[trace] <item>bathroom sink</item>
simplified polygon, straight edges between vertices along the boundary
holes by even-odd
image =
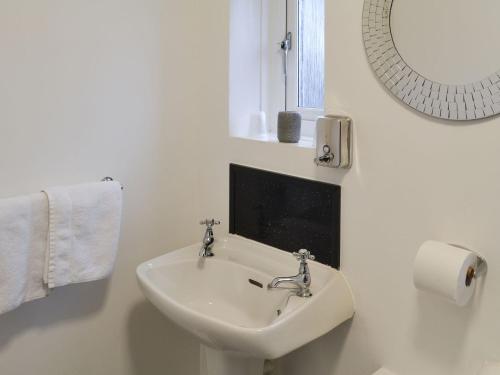
[[[342,273],[328,266],[315,262],[309,263],[312,280],[311,288],[312,298],[298,297],[292,289],[268,289],[267,285],[276,276],[296,275],[299,264],[291,254],[238,236],[230,236],[215,243],[213,250],[215,257],[199,258],[199,244],[182,248],[141,264],[137,270],[138,281],[146,297],[168,318],[199,338],[203,344],[218,351],[245,357],[273,359],[284,355],[323,335],[353,316],[354,311],[351,291]]]

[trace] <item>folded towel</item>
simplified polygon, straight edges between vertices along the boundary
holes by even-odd
[[[22,303],[46,296],[47,292],[43,279],[48,227],[48,206],[47,197],[42,193],[26,196],[0,200],[0,314],[14,309]]]
[[[49,288],[53,288],[75,283],[97,280],[109,276],[113,269],[117,251],[120,228],[122,201],[121,185],[117,182],[113,181],[52,188],[45,190],[49,203],[49,230],[46,263],[44,269],[44,280]]]

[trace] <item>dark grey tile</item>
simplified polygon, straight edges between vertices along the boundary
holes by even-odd
[[[230,232],[290,252],[305,248],[313,253],[318,261],[336,268],[340,267],[340,213],[341,191],[340,186],[256,169],[238,165],[230,164]]]

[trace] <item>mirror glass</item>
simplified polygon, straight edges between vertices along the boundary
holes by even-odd
[[[500,0],[393,0],[390,18],[390,25],[393,41],[399,53],[403,59],[410,67],[429,80],[447,84],[464,84],[479,81],[499,70],[500,66],[500,49],[497,44],[500,39],[500,24],[498,18],[500,11]]]

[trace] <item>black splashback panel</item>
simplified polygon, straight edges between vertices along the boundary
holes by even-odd
[[[230,164],[230,232],[286,251],[292,252],[304,248],[310,250],[316,257],[318,261],[336,268],[340,267],[340,215],[341,187],[336,185],[284,175],[238,165]]]

